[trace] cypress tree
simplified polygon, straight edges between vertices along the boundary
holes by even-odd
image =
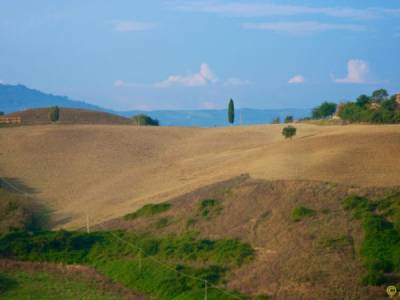
[[[234,123],[235,115],[234,103],[232,99],[230,99],[228,107],[228,120],[230,124],[233,124]]]
[[[56,107],[51,107],[49,110],[49,118],[51,122],[56,122],[60,119],[59,118],[60,111],[58,106],[54,106]]]

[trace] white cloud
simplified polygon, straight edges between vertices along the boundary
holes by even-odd
[[[346,7],[316,7],[297,5],[293,5],[266,3],[227,2],[209,1],[197,1],[195,2],[180,2],[174,7],[179,10],[185,11],[205,13],[211,13],[219,15],[224,15],[238,17],[262,17],[285,16],[308,15],[322,15],[341,18],[368,19],[378,17],[384,14],[398,14],[398,9],[392,9],[388,10],[372,8],[361,9]]]
[[[369,67],[366,61],[358,59],[352,59],[348,61],[347,66],[347,76],[344,78],[334,80],[338,83],[356,83],[360,84],[363,83],[367,83],[367,79],[369,72]]]
[[[231,77],[233,78],[229,78],[224,82],[224,86],[239,86],[250,85],[251,83],[252,82],[248,80],[244,80],[237,78],[235,78]]]
[[[241,25],[245,29],[268,30],[268,31],[281,32],[293,34],[303,34],[319,32],[330,31],[334,30],[355,31],[361,31],[365,29],[363,26],[348,24],[335,24],[315,22],[278,22],[274,23],[245,23]]]
[[[288,80],[288,83],[291,84],[302,84],[306,81],[305,80],[304,76],[300,75],[296,75],[294,76]]]
[[[145,22],[130,20],[127,20],[123,21],[113,21],[111,22],[113,26],[114,31],[121,32],[134,32],[151,30],[155,28],[156,28],[157,24],[152,22]]]
[[[244,80],[237,78],[232,77],[225,80],[220,81],[215,73],[211,69],[209,65],[205,63],[200,65],[199,72],[197,73],[185,75],[171,75],[166,79],[162,81],[157,82],[148,84],[135,83],[129,82],[119,79],[113,82],[114,87],[119,88],[131,87],[158,88],[167,88],[175,86],[194,87],[202,87],[219,82],[224,86],[242,86],[251,84],[250,80]]]
[[[196,87],[205,86],[210,83],[214,83],[218,81],[217,77],[210,68],[208,64],[201,64],[199,72],[194,74],[184,75],[173,75],[169,76],[165,81],[158,82],[153,85],[158,88],[166,88],[172,86],[179,86]]]

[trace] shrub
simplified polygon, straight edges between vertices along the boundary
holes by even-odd
[[[286,126],[288,127],[284,127],[282,131],[282,135],[286,138],[290,138],[290,139],[294,136],[296,135],[297,129],[295,127],[291,126]]]
[[[148,116],[143,114],[138,114],[140,115],[133,116],[132,119],[133,123],[138,126],[159,126],[159,121],[156,119],[152,119],[152,118]]]
[[[310,217],[316,215],[316,214],[315,210],[305,207],[301,206],[293,209],[291,213],[291,219],[296,222],[298,222],[302,220],[302,219],[306,217]]]
[[[390,281],[384,274],[390,272],[400,272],[400,232],[395,225],[396,220],[395,216],[400,213],[400,206],[397,201],[400,197],[399,193],[376,202],[372,202],[366,198],[354,196],[346,198],[343,203],[344,207],[352,210],[354,215],[361,219],[364,232],[364,239],[361,244],[360,253],[367,268],[369,272],[362,279],[362,283],[368,285],[379,285]]]
[[[124,219],[129,220],[133,220],[142,217],[150,217],[164,212],[170,209],[172,204],[168,203],[161,203],[159,204],[148,204],[144,206],[138,210],[132,213],[125,215]]]

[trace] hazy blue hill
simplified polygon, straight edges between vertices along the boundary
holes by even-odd
[[[227,110],[174,110],[150,111],[146,112],[142,111],[114,111],[107,109],[81,101],[72,100],[67,97],[47,94],[37,90],[31,89],[23,85],[8,85],[0,84],[0,111],[8,113],[35,108],[43,108],[57,105],[61,107],[85,109],[114,113],[126,117],[130,117],[134,115],[143,113],[149,115],[150,117],[158,119],[163,126],[177,126],[218,127],[227,125]],[[236,111],[236,124],[250,125],[251,124],[264,124],[271,123],[272,119],[279,117],[283,120],[285,116],[292,115],[296,118],[306,117],[311,113],[309,109],[286,109],[270,110],[248,109],[240,109]]]
[[[56,105],[64,107],[108,111],[97,106],[80,101],[75,101],[63,96],[56,96],[51,94],[47,94],[37,90],[31,89],[23,85],[8,85],[0,84],[0,111],[7,113],[9,113],[34,108],[48,107]]]

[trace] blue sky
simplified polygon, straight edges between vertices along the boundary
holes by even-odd
[[[362,93],[369,93],[376,88],[383,87],[391,93],[400,92],[400,2],[396,0],[274,1],[173,1],[45,0],[31,1],[15,0],[0,0],[0,82],[14,84],[19,83],[48,92],[59,94],[118,110],[141,109],[186,109],[225,108],[229,98],[234,98],[237,107],[270,108],[309,108],[325,100],[339,101],[353,98]]]

